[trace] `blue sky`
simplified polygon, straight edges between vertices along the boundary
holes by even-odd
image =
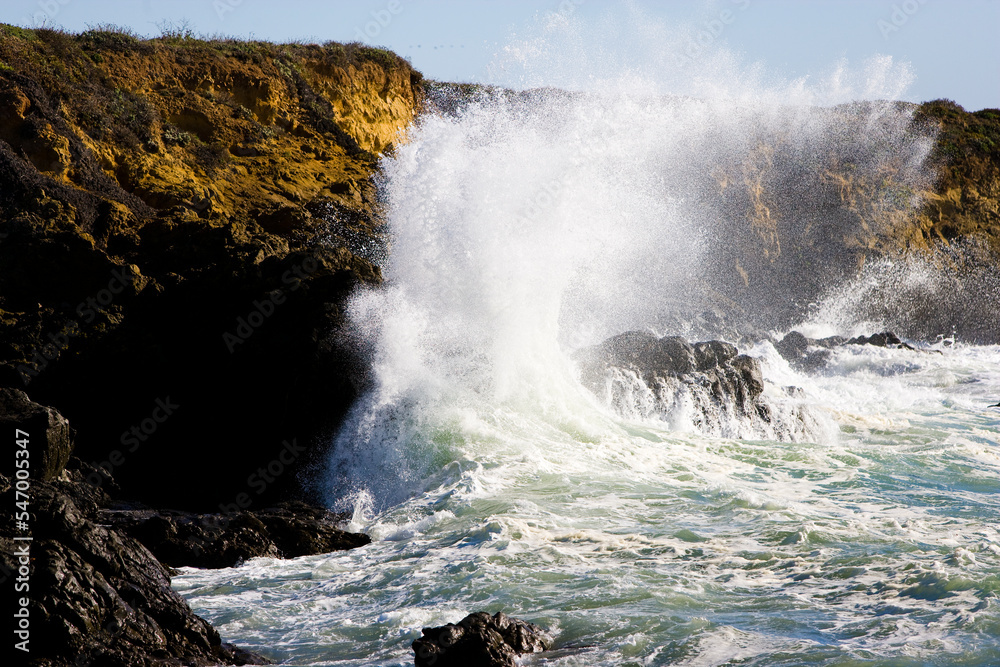
[[[536,53],[554,19],[577,26],[571,35],[563,34],[553,43],[569,45],[583,37],[591,67],[595,55],[620,67],[650,65],[669,69],[671,61],[652,57],[657,45],[670,42],[676,56],[710,60],[722,53],[740,65],[732,71],[763,71],[765,80],[810,80],[831,74],[841,62],[858,71],[873,56],[891,56],[895,64],[908,63],[914,80],[901,97],[915,102],[947,96],[971,110],[1000,107],[1000,3],[996,0],[713,0],[695,2],[568,0],[287,0],[280,2],[257,0],[3,0],[0,21],[24,25],[43,22],[76,31],[105,22],[128,26],[143,34],[158,35],[161,23],[187,21],[198,31],[270,40],[359,41],[388,47],[409,59],[426,76],[441,80],[501,83],[510,85],[547,83],[571,85],[575,79],[555,76],[547,80],[544,66],[530,76],[511,72],[510,44],[534,45],[523,53]],[[889,71],[888,77],[899,76],[899,69]]]

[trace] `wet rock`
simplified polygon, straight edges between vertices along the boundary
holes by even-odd
[[[776,429],[773,410],[763,398],[764,383],[759,360],[741,354],[734,345],[723,341],[706,341],[693,344],[678,336],[658,337],[650,333],[634,331],[615,336],[598,345],[580,350],[574,355],[581,368],[581,380],[588,388],[624,413],[644,417],[657,413],[668,422],[677,419],[691,421],[677,424],[682,427],[694,426],[702,432],[727,437],[783,437]]]
[[[593,381],[602,376],[605,368],[610,367],[629,368],[634,369],[650,380],[657,375],[678,375],[692,372],[699,366],[695,347],[679,336],[668,336],[660,338],[651,333],[639,331],[629,331],[610,338],[596,346],[579,351],[576,356],[581,365],[587,380]],[[707,360],[707,351],[702,356],[703,360]]]
[[[476,612],[467,616],[458,623],[422,630],[423,636],[413,642],[412,647],[415,653],[415,666],[423,667],[515,667],[517,655],[546,651],[552,646],[552,639],[546,632],[534,624],[510,617],[500,612],[492,616],[484,612]]]
[[[594,347],[582,349],[574,355],[580,364],[582,381],[596,392],[604,382],[608,368],[624,369],[634,372],[642,378],[647,385],[654,385],[657,379],[673,378],[710,385],[719,398],[739,394],[752,401],[763,391],[763,382],[758,360],[739,354],[736,347],[723,341],[709,341],[692,344],[677,335],[659,338],[648,332],[632,331],[615,336]]]
[[[277,507],[254,511],[239,510],[213,514],[199,514],[168,510],[136,509],[108,509],[101,512],[101,520],[140,541],[163,563],[173,567],[191,566],[205,568],[232,567],[250,558],[259,557],[289,558],[355,548],[370,543],[370,536],[346,532],[337,527],[346,517],[299,502],[288,502]]]
[[[15,429],[20,429],[28,434],[26,447],[32,477],[48,481],[57,478],[69,460],[73,447],[69,422],[56,410],[31,401],[27,394],[20,390],[0,387],[0,425],[5,433],[13,434]],[[5,471],[10,475],[9,464],[14,460],[11,456],[9,461],[4,463]]]
[[[694,347],[697,369],[700,371],[705,371],[719,366],[734,359],[738,356],[738,350],[735,346],[725,342],[724,341],[712,341],[696,343]]]
[[[791,331],[783,337],[781,341],[775,344],[775,348],[782,357],[798,368],[804,370],[815,370],[826,364],[830,354],[829,349],[815,349],[820,342],[809,338],[797,331]]]
[[[91,665],[176,665],[267,664],[266,658],[223,644],[217,632],[205,621],[193,613],[183,598],[170,587],[169,573],[140,542],[113,528],[94,521],[98,506],[88,499],[89,491],[77,487],[88,483],[66,479],[54,482],[33,481],[30,528],[34,539],[29,544],[31,563],[29,609],[31,624],[31,665],[79,665],[81,658]],[[14,525],[8,512],[0,526],[0,566],[7,577],[18,567],[14,549],[23,549],[24,542],[16,542]],[[15,495],[8,478],[0,476],[0,500],[13,508]]]
[[[790,331],[782,340],[775,344],[775,348],[782,357],[801,370],[813,371],[823,367],[827,363],[832,349],[845,345],[871,345],[881,347],[915,350],[915,348],[907,344],[892,332],[875,333],[870,336],[860,336],[849,339],[838,336],[833,336],[821,339],[811,339],[796,331]]]
[[[877,333],[867,337],[863,336],[856,337],[846,341],[846,344],[859,345],[871,345],[880,347],[899,348],[911,350],[916,349],[905,343],[891,331]]]

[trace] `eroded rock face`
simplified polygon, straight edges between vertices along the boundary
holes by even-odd
[[[32,481],[30,558],[31,562],[29,608],[31,622],[30,665],[78,665],[81,657],[93,666],[138,666],[244,664],[267,664],[264,658],[222,643],[213,627],[193,613],[182,597],[171,588],[168,572],[141,543],[115,529],[93,521],[98,509],[92,498],[98,497],[79,476],[51,482]],[[13,540],[15,533],[10,513],[4,513],[4,522],[0,528],[0,565],[7,577],[19,567],[14,551],[26,543]],[[0,501],[14,507],[14,491],[8,478],[0,476]]]
[[[345,334],[344,302],[356,284],[378,284],[385,241],[373,181],[380,151],[388,150],[422,107],[421,77],[401,57],[358,45],[284,46],[260,43],[238,54],[221,42],[193,50],[104,30],[75,35],[0,29],[0,103],[0,386],[26,390],[36,402],[57,408],[76,428],[75,454],[97,466],[113,457],[117,480],[129,496],[150,505],[208,513],[248,490],[247,479],[278,456],[283,440],[297,438],[307,448],[253,499],[262,507],[287,499],[308,497],[296,474],[322,458],[329,434],[365,384],[363,357]],[[121,436],[150,418],[157,401],[169,398],[178,408],[152,432],[122,448]],[[59,62],[60,75],[41,64]]]
[[[69,422],[56,410],[31,401],[24,391],[7,388],[0,388],[0,426],[5,434],[14,435],[14,429],[19,429],[28,434],[31,476],[48,481],[56,478],[62,471],[69,460],[73,447]],[[10,474],[9,465],[14,461],[12,457],[3,464],[4,471]]]
[[[500,612],[492,616],[484,612],[476,612],[467,616],[458,623],[422,630],[423,636],[413,642],[412,647],[415,652],[415,666],[423,667],[515,667],[517,655],[548,650],[552,645],[552,639],[546,632],[534,624],[510,617]]]
[[[658,337],[648,332],[632,331],[615,336],[598,345],[578,351],[575,356],[580,365],[582,383],[626,415],[645,417],[658,413],[669,421],[687,421],[701,432],[730,437],[748,437],[752,435],[781,438],[771,407],[762,397],[764,383],[759,361],[740,353],[736,347],[724,341],[706,341],[693,344],[678,336]]]

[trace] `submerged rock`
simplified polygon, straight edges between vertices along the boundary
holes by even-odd
[[[468,615],[458,623],[422,630],[423,636],[413,642],[412,647],[415,653],[415,666],[423,667],[515,667],[517,655],[548,650],[552,645],[552,639],[546,632],[534,624],[510,617],[500,612],[492,616],[484,612],[477,612]]]

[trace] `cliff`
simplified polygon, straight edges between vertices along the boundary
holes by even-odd
[[[869,273],[870,282],[884,281],[871,289],[862,315],[916,339],[954,332],[967,342],[1000,343],[1000,322],[992,307],[1000,286],[1000,111],[988,109],[972,113],[945,99],[917,105],[894,103],[898,113],[886,113],[886,103],[861,102],[809,111],[810,121],[837,130],[814,144],[764,132],[740,162],[705,167],[705,180],[716,178],[719,191],[701,204],[717,211],[720,226],[717,262],[705,281],[733,310],[743,313],[754,326],[782,329],[800,321],[809,304],[880,260],[935,269],[937,276],[920,286],[903,278],[903,271]]]
[[[328,333],[341,328],[343,299],[356,283],[379,283],[382,247],[373,177],[379,154],[390,150],[421,107],[421,75],[393,53],[354,45],[314,45],[202,40],[180,34],[147,41],[114,29],[78,34],[0,26],[0,384],[27,390],[33,399],[58,407],[78,431],[76,455],[95,465],[109,465],[127,493],[148,502],[208,511],[247,493],[256,502],[299,494],[297,471],[310,463],[312,441],[325,435],[347,409],[364,377],[346,336],[331,345]],[[283,442],[301,442],[292,457]]]
[[[244,662],[169,589],[168,574],[150,552],[188,558],[188,534],[204,535],[206,516],[240,516],[243,523],[217,539],[218,563],[246,555],[303,552],[278,543],[323,542],[312,550],[334,548],[311,528],[288,534],[286,518],[308,519],[308,508],[266,510],[275,501],[310,496],[309,474],[320,461],[326,441],[366,383],[363,343],[354,336],[343,313],[347,295],[359,284],[377,285],[387,249],[374,184],[379,155],[389,153],[426,102],[422,76],[394,54],[357,45],[316,45],[202,40],[180,34],[147,41],[111,28],[78,34],[0,26],[0,387],[24,406],[32,398],[32,442],[48,442],[37,455],[41,504],[33,516],[46,541],[34,562],[54,611],[45,615],[59,657],[114,645],[105,664],[122,664],[155,646],[151,664]],[[711,286],[728,302],[746,310],[784,293],[789,314],[838,275],[847,275],[872,258],[974,245],[979,265],[995,271],[1000,250],[1000,111],[966,112],[952,102],[938,101],[919,106],[913,131],[936,139],[930,159],[937,176],[926,182],[906,176],[906,160],[890,161],[867,173],[853,167],[850,142],[799,162],[763,136],[739,163],[702,165],[719,188],[700,202],[728,222]],[[182,511],[152,517],[142,508],[110,525],[96,498],[113,486],[116,497]],[[847,136],[867,118],[863,106],[816,111],[842,123]],[[117,630],[91,636],[80,629],[121,622],[101,610],[112,607],[132,618],[124,641]],[[66,572],[85,573],[81,589],[106,592],[100,605],[59,585]],[[437,111],[452,114],[462,101],[431,86]],[[88,610],[77,625],[66,621],[62,602]],[[8,516],[0,537],[10,547],[15,529]],[[9,462],[0,477],[0,492],[11,493]],[[125,600],[135,580],[145,581],[141,597]],[[63,470],[71,451],[81,460]],[[806,277],[785,290],[790,275]]]

